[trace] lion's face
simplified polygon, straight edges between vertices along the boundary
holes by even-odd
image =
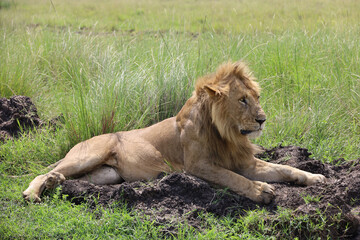
[[[245,65],[237,63],[233,64],[225,64],[219,69],[215,76],[205,79],[206,83],[202,85],[212,102],[211,111],[212,122],[215,124],[221,136],[228,139],[235,140],[240,135],[246,136],[253,138],[260,136],[264,127],[266,116],[259,103],[260,91],[258,85]],[[202,82],[199,82],[200,87]]]
[[[228,107],[227,111],[228,117],[232,119],[232,123],[237,130],[243,135],[253,138],[260,136],[265,124],[266,116],[262,108],[261,108],[259,100],[260,96],[257,90],[245,85],[242,81],[235,81],[231,83],[228,96],[224,98],[225,103]]]

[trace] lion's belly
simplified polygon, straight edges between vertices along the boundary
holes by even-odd
[[[113,159],[108,159],[106,164],[115,167],[118,171],[119,175],[126,181],[146,180],[155,178],[162,172],[166,172],[181,171],[183,168],[183,153],[176,126],[175,118],[170,118],[147,128],[117,133],[118,143],[114,150],[116,153]]]
[[[98,185],[118,184],[124,181],[119,174],[116,168],[110,166],[104,165],[100,167],[99,167],[77,179],[82,180],[84,180],[92,183]]]
[[[113,159],[108,161],[106,164],[112,166],[116,168],[120,176],[126,181],[148,180],[156,178],[161,172],[169,172],[174,171],[172,166],[171,161],[166,160],[166,157],[151,144],[142,138],[128,135],[124,134],[121,139],[121,141],[116,148],[116,157]]]

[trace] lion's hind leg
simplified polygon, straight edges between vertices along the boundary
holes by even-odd
[[[49,172],[49,173],[42,175],[37,176],[30,184],[28,188],[23,192],[23,196],[25,200],[30,201],[37,202],[41,202],[40,196],[42,192],[45,188],[50,189],[51,189],[62,183],[65,179],[64,175],[60,173],[56,172]]]
[[[37,176],[30,184],[28,188],[22,193],[25,200],[40,202],[40,198],[41,194],[45,188],[53,188],[60,184],[68,177],[79,177],[91,172],[105,164],[106,161],[113,156],[113,149],[118,143],[118,139],[115,134],[108,134],[104,135],[101,135],[80,143],[74,146],[65,157],[53,170],[46,174]]]

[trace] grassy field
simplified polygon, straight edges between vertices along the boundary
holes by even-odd
[[[310,149],[314,157],[325,162],[336,163],[339,158],[348,160],[360,158],[360,24],[360,2],[356,0],[309,0],[295,1],[281,0],[227,1],[223,0],[175,1],[148,0],[130,1],[94,1],[0,0],[0,98],[15,95],[27,95],[35,102],[41,118],[45,120],[64,114],[64,126],[56,130],[55,134],[49,129],[27,133],[23,137],[0,145],[0,174],[13,174],[37,173],[39,169],[62,158],[71,147],[78,142],[98,134],[143,127],[176,114],[191,93],[196,78],[212,71],[224,61],[242,59],[249,63],[262,88],[262,104],[268,116],[266,131],[256,143],[269,148],[278,145],[298,145]],[[20,195],[32,177],[10,179],[0,175],[0,236],[11,239],[48,238],[126,238],[145,239],[162,237],[160,225],[142,218],[136,213],[114,208],[87,211],[86,206],[74,206],[58,197],[56,192],[49,195],[41,205],[25,205]],[[261,238],[262,234],[275,235],[259,216],[267,214],[255,212],[238,219],[216,219],[210,216],[204,217],[204,230],[200,232],[184,224],[178,224],[177,238],[223,238],[240,235],[244,238]],[[289,229],[283,228],[283,235],[296,228],[296,224]]]

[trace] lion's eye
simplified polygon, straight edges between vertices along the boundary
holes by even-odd
[[[238,100],[240,101],[239,102],[243,104],[247,104],[247,102],[246,98],[242,98]]]

